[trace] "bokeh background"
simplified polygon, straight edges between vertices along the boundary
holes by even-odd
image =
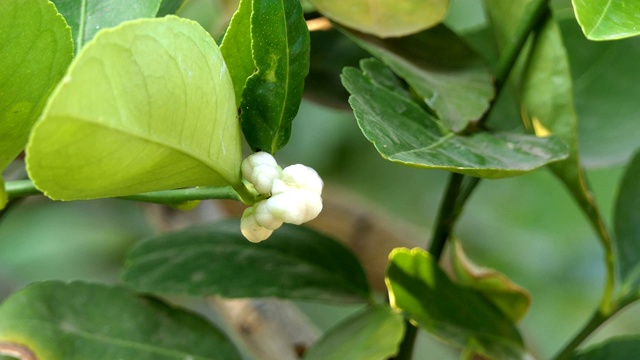
[[[519,327],[538,358],[548,358],[579,329],[597,305],[604,280],[604,268],[599,243],[582,214],[560,183],[547,171],[543,169],[519,177],[501,180],[483,181],[471,198],[456,231],[471,258],[478,264],[499,270],[530,291],[533,299],[530,311]],[[35,197],[24,201],[11,209],[0,221],[0,300],[30,282],[49,279],[80,279],[105,282],[117,282],[124,255],[133,243],[156,232],[144,207],[137,203],[115,200],[62,203]],[[382,215],[419,229],[412,242],[426,246],[436,211],[448,177],[448,173],[410,168],[384,161],[360,132],[351,113],[305,100],[294,123],[291,142],[277,155],[281,163],[304,163],[318,170],[329,187],[355,194]],[[573,17],[570,1],[553,1],[555,13],[561,23],[572,66],[579,126],[581,152],[588,169],[588,178],[603,213],[610,220],[617,189],[626,161],[640,144],[640,107],[635,96],[640,77],[637,61],[640,57],[640,40],[632,39],[607,43],[591,43],[584,39]],[[235,8],[235,1],[190,0],[180,14],[197,20],[218,39]],[[486,22],[480,0],[453,0],[446,23],[472,41],[479,39]],[[355,311],[357,307],[299,302],[299,306],[322,331]],[[631,306],[601,329],[589,342],[596,342],[616,334],[640,333],[640,306]],[[457,359],[459,353],[421,333],[415,359]],[[518,111],[508,94],[500,99],[500,108],[488,125],[518,129]],[[22,166],[19,161],[5,172],[7,179],[20,175]],[[473,44],[491,60],[491,50],[484,41]],[[315,63],[316,67],[331,67],[337,64]],[[189,304],[198,301],[182,300]]]

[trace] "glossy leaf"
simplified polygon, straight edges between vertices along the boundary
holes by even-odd
[[[357,66],[362,59],[372,56],[334,28],[324,31],[314,31],[310,33],[312,45],[310,55],[310,70],[305,82],[304,97],[323,105],[343,110],[352,110],[348,102],[349,94],[340,81],[340,74],[345,66]]]
[[[304,360],[340,360],[347,359],[370,360],[386,360],[396,354],[404,333],[405,327],[403,316],[387,306],[375,306],[366,309],[348,318],[330,329],[314,344],[305,353]]]
[[[125,21],[141,18],[152,18],[159,14],[161,3],[175,2],[175,0],[141,0],[132,2],[128,0],[52,0],[55,4],[58,10],[64,17],[72,30],[76,54],[102,29],[114,27]],[[173,4],[167,4],[164,6],[169,6]]]
[[[359,32],[344,30],[347,35],[364,49],[380,59],[411,86],[424,101],[451,130],[458,132],[464,129],[470,121],[479,119],[488,108],[490,100],[494,97],[492,76],[488,68],[477,54],[460,38],[443,24],[426,31],[400,38],[382,39]]]
[[[390,37],[399,37],[415,33],[433,26],[444,20],[450,0],[407,0],[400,2],[393,0],[310,0],[316,9],[325,16],[345,26],[383,38]]]
[[[583,162],[588,167],[604,167],[627,162],[638,146],[637,135],[637,119],[640,112],[640,103],[632,95],[640,82],[640,74],[637,70],[638,58],[640,58],[640,41],[638,37],[610,42],[597,42],[586,40],[575,20],[572,16],[559,22],[564,43],[569,55],[572,75],[574,83],[575,103],[579,120],[578,127],[580,141],[579,146]]]
[[[475,291],[454,284],[440,268],[430,254],[419,248],[412,249],[398,248],[391,252],[386,278],[389,294],[390,302],[393,307],[403,311],[422,328],[432,333],[437,337],[454,345],[491,358],[502,359],[521,359],[524,354],[523,342],[514,324],[500,311]]]
[[[383,157],[394,162],[417,167],[445,170],[473,176],[489,178],[498,178],[518,175],[566,157],[566,146],[559,140],[552,137],[543,138],[527,135],[507,133],[493,134],[482,132],[467,136],[459,136],[449,130],[437,119],[431,115],[410,97],[390,71],[379,61],[369,59],[362,62],[363,72],[353,68],[345,69],[342,76],[343,83],[351,95],[350,101],[359,125],[365,136],[372,142]]]
[[[586,37],[592,40],[613,40],[638,35],[640,34],[640,2],[634,1],[606,0],[572,0],[576,16]]]
[[[28,171],[36,186],[52,198],[68,200],[130,195],[142,192],[194,186],[240,185],[241,144],[232,84],[217,46],[208,34],[195,22],[170,16],[160,19],[144,19],[127,23],[98,35],[74,60],[67,75],[55,91],[31,136],[27,156]]]
[[[138,297],[123,288],[77,282],[67,283],[54,281],[33,284],[10,296],[0,307],[0,341],[18,344],[29,349],[37,359],[56,360],[83,360],[96,358],[96,354],[105,359],[170,360],[240,359],[239,354],[230,341],[223,333],[201,317],[181,309],[172,307],[152,298]]]
[[[481,294],[493,304],[510,319],[515,322],[523,318],[529,308],[531,301],[531,297],[528,291],[513,282],[507,277],[501,273],[491,269],[480,267],[473,263],[465,254],[460,241],[455,240],[453,244],[451,254],[452,263],[458,284],[475,290]]]
[[[297,113],[301,101],[305,78],[309,68],[309,34],[299,0],[284,0],[282,1],[254,1],[251,18],[251,46],[256,72],[247,79],[240,104],[242,129],[246,139],[253,150],[262,150],[273,154],[287,143],[290,137],[292,121]]]
[[[563,161],[550,164],[549,168],[565,185],[584,212],[594,229],[605,244],[610,244],[611,240],[596,202],[588,185],[578,151],[577,120],[573,98],[573,88],[569,62],[559,29],[553,18],[549,17],[537,33],[523,72],[519,91],[521,111],[525,125],[539,136],[555,135],[561,138],[570,148],[569,157]],[[500,7],[491,7],[489,13],[493,23],[503,23],[503,32],[496,34],[499,38],[507,38],[517,23],[514,19],[521,15],[522,9],[529,1],[525,0],[516,1],[510,0],[492,0],[491,4],[501,4]],[[508,19],[505,26],[502,19]]]
[[[47,98],[63,76],[73,56],[73,45],[70,31],[64,20],[51,3],[45,0],[27,0],[23,1],[4,1],[0,9],[0,68],[4,70],[0,71],[0,174],[24,148],[32,126],[44,108]]]
[[[618,337],[610,339],[602,343],[591,346],[573,355],[572,360],[620,360],[636,358],[640,351],[640,337],[636,336],[629,336],[627,337]]]
[[[238,219],[206,226],[195,227],[179,232],[159,236],[139,244],[128,255],[126,268],[122,277],[124,281],[139,291],[165,294],[218,295],[231,298],[248,297],[268,297],[349,302],[368,302],[370,296],[368,284],[363,269],[354,255],[340,244],[329,238],[309,229],[286,224],[275,232],[268,240],[257,244],[248,242],[241,234]]]
[[[614,226],[615,230],[615,242],[618,256],[620,277],[625,288],[624,291],[640,292],[640,152],[636,154],[629,164],[620,186],[615,206]]]
[[[226,31],[222,42],[220,46],[220,50],[227,66],[234,86],[234,91],[237,105],[241,103],[242,93],[246,84],[246,80],[255,72],[255,65],[252,57],[251,40],[251,19],[253,0],[241,0],[237,10],[234,14]]]

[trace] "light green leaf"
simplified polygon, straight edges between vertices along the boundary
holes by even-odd
[[[574,354],[571,360],[618,360],[635,359],[640,352],[640,337],[636,335],[635,336],[615,337],[608,340],[602,343],[591,346],[586,349]]]
[[[165,7],[161,10],[165,12],[175,7],[176,0],[140,0],[136,1],[124,0],[52,0],[55,4],[58,10],[64,17],[72,30],[76,54],[102,29],[114,27],[123,22],[140,18],[152,18],[158,16],[163,16],[167,13],[159,14],[161,3]]]
[[[458,284],[475,290],[481,294],[493,304],[510,319],[515,322],[523,318],[529,308],[531,301],[531,294],[525,289],[512,282],[508,277],[492,269],[480,267],[470,261],[464,252],[460,241],[455,240],[450,252],[452,261],[453,268]]]
[[[382,39],[351,30],[342,31],[364,49],[381,60],[409,84],[424,101],[448,127],[455,132],[463,130],[470,121],[479,119],[488,108],[490,100],[494,97],[492,78],[489,69],[479,56],[460,38],[445,26],[441,25],[420,33],[400,38]]]
[[[430,332],[444,341],[490,358],[501,359],[521,359],[524,353],[523,342],[514,324],[500,311],[475,291],[454,284],[438,266],[430,254],[419,248],[412,249],[399,248],[392,251],[386,277],[391,306],[403,311],[422,328]]]
[[[16,344],[30,351],[37,360],[83,360],[101,358],[107,359],[166,360],[172,359],[179,360],[189,359],[198,360],[239,360],[240,356],[230,341],[222,332],[202,318],[192,313],[167,305],[156,299],[136,296],[124,288],[77,282],[67,283],[54,281],[33,284],[10,296],[0,307],[0,342]]]
[[[246,84],[246,80],[255,72],[255,66],[252,55],[251,42],[251,19],[253,0],[241,0],[238,9],[234,14],[224,36],[220,49],[230,74],[234,87],[235,96],[237,105],[241,103],[242,93]]]
[[[241,144],[232,84],[218,48],[209,35],[196,22],[169,16],[161,19],[143,19],[125,23],[111,30],[100,33],[74,60],[67,75],[55,91],[31,136],[27,156],[28,171],[36,186],[53,199],[71,200],[128,195],[144,192],[194,186],[240,186]]]
[[[305,78],[309,69],[309,34],[299,0],[261,1],[254,0],[251,17],[251,48],[256,71],[247,80],[243,91],[240,105],[242,130],[247,141],[254,151],[260,150],[273,153],[285,146],[290,137],[292,122],[298,110],[301,101]]]
[[[484,131],[467,136],[456,135],[414,101],[388,69],[378,61],[370,59],[362,62],[363,73],[353,68],[345,68],[342,76],[343,84],[352,95],[350,99],[358,124],[366,137],[372,142],[383,157],[394,162],[417,167],[433,169],[440,169],[478,177],[498,178],[518,175],[566,157],[566,146],[556,138],[543,138],[527,135],[507,133],[491,134]]]
[[[441,22],[445,17],[449,4],[449,0],[405,0],[400,2],[395,0],[310,0],[316,9],[325,16],[345,26],[383,38],[390,37],[399,37],[415,33],[433,26]]]
[[[138,291],[167,294],[211,295],[215,294],[230,298],[247,297],[274,297],[296,299],[349,302],[369,302],[370,292],[364,271],[356,257],[342,245],[334,240],[309,229],[286,224],[281,227],[266,241],[256,244],[248,242],[241,234],[239,220],[233,220],[189,229],[152,238],[136,246],[128,255],[123,280]]]
[[[539,136],[555,135],[561,138],[570,148],[569,157],[563,161],[550,164],[549,168],[564,184],[582,209],[595,230],[605,244],[610,244],[611,240],[597,205],[588,185],[578,151],[577,122],[573,97],[573,90],[569,62],[559,29],[553,18],[549,17],[536,34],[533,45],[529,50],[527,62],[524,68],[519,89],[521,111],[525,125]],[[500,39],[506,39],[517,24],[517,20],[531,0],[490,0],[489,16],[493,23],[500,24],[496,28],[502,30],[495,35]]]
[[[403,316],[387,306],[375,306],[366,309],[348,318],[330,329],[314,344],[305,353],[304,360],[340,360],[347,359],[370,360],[386,360],[396,354],[404,333],[405,327]]]
[[[640,293],[640,151],[633,158],[630,162],[620,185],[615,206],[614,226],[615,232],[615,242],[619,263],[618,267],[620,278],[623,284],[623,292],[631,292]]]
[[[6,191],[5,186],[4,180],[2,176],[0,176],[0,210],[4,209],[5,207],[8,202],[8,195]]]
[[[640,104],[632,94],[637,90],[637,85],[640,81],[640,72],[636,70],[640,56],[640,37],[636,37],[612,42],[597,42],[586,40],[575,20],[572,16],[559,22],[564,43],[569,56],[574,85],[575,103],[579,121],[578,125],[580,154],[586,167],[603,167],[627,162],[638,145],[637,130],[637,122],[640,111]]]
[[[26,0],[22,1],[4,1],[0,7],[0,61],[0,123],[0,174],[24,148],[32,126],[44,108],[47,98],[63,76],[73,56],[73,46],[70,29],[52,4],[46,0]]]
[[[634,36],[640,34],[640,2],[631,0],[572,0],[576,16],[586,37],[592,40],[611,40]]]

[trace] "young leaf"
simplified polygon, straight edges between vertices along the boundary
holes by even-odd
[[[370,307],[347,319],[330,329],[313,345],[305,353],[304,360],[340,360],[347,359],[370,360],[385,360],[396,354],[404,333],[405,327],[403,316],[387,306]]]
[[[636,293],[640,293],[640,152],[638,152],[630,162],[623,178],[619,189],[615,207],[614,225],[615,233],[615,242],[619,263],[620,278],[622,282],[624,291],[632,291]]]
[[[573,355],[572,360],[616,360],[635,359],[640,352],[640,337],[636,335],[637,336],[616,337],[599,344],[594,345]]]
[[[163,16],[167,13],[159,13],[162,2],[163,12],[171,9],[181,2],[177,0],[144,0],[140,1],[118,0],[52,0],[55,4],[58,10],[64,17],[72,30],[76,54],[102,29],[114,27],[123,22],[140,18],[152,18],[156,16]]]
[[[279,1],[253,1],[251,17],[251,48],[256,71],[247,79],[240,104],[242,129],[246,139],[252,149],[265,151],[273,154],[288,142],[291,131],[291,125],[300,105],[304,83],[309,67],[309,34],[299,0],[283,0]]]
[[[523,318],[529,308],[531,301],[530,293],[525,289],[512,282],[509,278],[495,270],[479,267],[469,260],[464,251],[460,241],[455,240],[452,247],[451,256],[453,267],[458,284],[475,290],[486,298],[510,319],[515,322]]]
[[[99,357],[107,359],[166,360],[192,359],[196,360],[241,359],[240,355],[227,337],[219,330],[201,317],[181,309],[172,307],[152,298],[138,297],[123,288],[77,282],[68,283],[50,281],[33,284],[10,296],[0,307],[0,342],[12,344],[32,353],[37,360],[84,360]]]
[[[356,257],[339,243],[310,229],[285,224],[266,241],[256,244],[248,242],[241,234],[238,219],[205,226],[195,227],[182,231],[152,238],[136,246],[128,255],[123,280],[139,291],[165,294],[216,295],[232,298],[253,297],[269,297],[348,302],[366,302],[370,300],[370,292],[364,271]]]
[[[576,16],[581,26],[586,37],[591,40],[611,40],[634,36],[640,34],[640,2],[636,1],[602,0],[572,0]]]
[[[637,116],[640,112],[640,103],[632,95],[640,82],[640,72],[636,70],[640,56],[640,37],[608,42],[597,42],[586,40],[575,19],[572,17],[558,22],[569,57],[574,86],[576,108],[579,121],[578,125],[580,153],[586,167],[603,167],[627,162],[638,145],[637,130]]]
[[[241,104],[242,92],[246,84],[246,80],[254,73],[255,69],[251,47],[251,19],[253,0],[241,0],[238,8],[233,16],[220,46],[220,50],[227,66],[234,86],[235,99],[237,104]]]
[[[401,310],[421,327],[447,342],[487,357],[499,359],[521,359],[525,353],[522,340],[514,324],[501,312],[475,291],[454,284],[438,266],[428,252],[417,248],[412,250],[399,248],[391,252],[386,278],[391,306]]]
[[[128,195],[144,192],[194,186],[240,185],[241,144],[232,84],[218,48],[209,35],[196,22],[169,16],[161,19],[142,19],[126,23],[98,35],[74,60],[67,75],[54,92],[40,120],[34,128],[28,147],[27,162],[29,173],[36,186],[53,199],[71,200]]]
[[[380,59],[397,74],[404,79],[447,126],[456,133],[463,130],[470,121],[479,119],[487,109],[494,94],[491,73],[480,57],[460,38],[443,24],[425,31],[401,38],[382,39],[351,30],[343,29],[343,32],[364,49]]]
[[[569,157],[562,161],[549,166],[550,170],[564,183],[585,214],[607,248],[612,243],[595,200],[586,181],[586,177],[579,157],[577,141],[577,120],[574,105],[571,75],[567,56],[558,26],[550,16],[538,30],[525,67],[519,89],[521,101],[521,111],[525,125],[539,136],[557,135],[569,146]],[[527,1],[499,0],[491,0],[489,10],[490,19],[495,23],[501,23],[495,28],[503,30],[495,35],[499,38],[506,39],[515,26]]]
[[[44,108],[47,98],[63,76],[73,56],[73,46],[70,29],[52,4],[46,0],[28,0],[24,1],[4,1],[0,7],[0,45],[0,79],[0,174],[12,160],[24,149],[32,126]]]
[[[325,16],[341,24],[357,30],[383,38],[390,37],[399,37],[415,33],[433,26],[441,22],[445,17],[450,0],[407,0],[400,2],[393,0],[310,0],[314,7]]]
[[[365,136],[372,142],[383,157],[391,161],[416,167],[445,170],[478,177],[498,178],[518,175],[567,157],[566,146],[558,139],[552,137],[544,138],[527,135],[507,133],[493,134],[482,132],[467,136],[456,135],[414,101],[394,76],[383,64],[376,60],[369,59],[361,62],[362,72],[352,68],[347,68],[343,71],[342,80],[344,85],[351,94],[350,102],[359,125]]]

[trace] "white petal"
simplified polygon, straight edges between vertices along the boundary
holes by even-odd
[[[303,224],[306,210],[305,197],[301,195],[299,190],[291,190],[281,194],[275,195],[266,200],[266,206],[269,212],[276,218],[284,222],[294,224]]]
[[[280,177],[282,169],[277,164],[272,155],[265,152],[257,152],[244,159],[241,166],[242,172],[242,176],[253,185],[260,194],[268,195],[271,191],[273,180]]]
[[[313,191],[319,194],[321,193],[323,186],[323,181],[315,170],[301,164],[297,164],[286,167],[282,172],[282,179],[287,185],[306,190]]]
[[[271,235],[273,231],[265,228],[257,224],[254,212],[254,207],[250,207],[245,210],[241,219],[241,231],[243,235],[248,240],[252,242],[257,243],[266,239]]]
[[[255,209],[255,213],[254,213],[257,224],[261,226],[270,230],[275,230],[279,228],[283,224],[282,220],[272,214],[267,205],[267,200],[263,200],[254,205]]]

